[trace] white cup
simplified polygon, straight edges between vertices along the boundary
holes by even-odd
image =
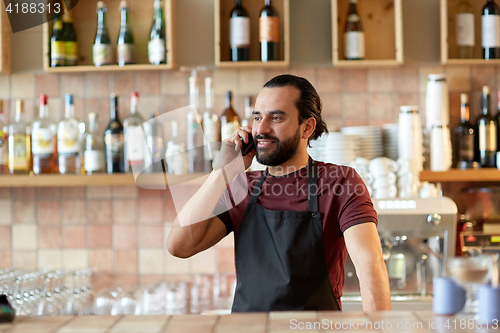
[[[418,190],[418,185],[416,184],[412,184],[410,185],[400,186],[399,189],[399,197],[402,198],[418,198],[419,195]]]
[[[373,196],[375,199],[379,199],[394,198],[397,196],[397,187],[393,185],[387,187],[386,188],[374,189]]]
[[[393,173],[389,173],[389,174],[375,178],[372,184],[372,187],[376,190],[383,188],[385,188],[396,184],[396,175]]]
[[[435,184],[432,184],[428,182],[423,182],[420,189],[419,194],[419,198],[425,199],[428,198],[435,198],[439,197],[439,191]]]
[[[386,175],[389,173],[394,173],[398,171],[399,167],[398,163],[397,162],[386,157],[380,157],[374,159],[370,161],[369,165],[369,169],[370,173],[374,175],[375,179],[381,176]]]

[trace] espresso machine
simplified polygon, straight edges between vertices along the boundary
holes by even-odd
[[[378,229],[385,262],[388,271],[392,301],[425,301],[432,306],[432,277],[446,276],[447,258],[455,256],[457,216],[457,207],[452,199],[446,197],[419,199],[398,199],[372,200],[378,216]],[[349,302],[360,302],[359,283],[352,260],[348,256],[345,267],[345,281],[342,300],[343,307],[349,307]],[[359,303],[355,310],[361,309]],[[402,309],[399,303],[398,308]],[[416,308],[408,308],[412,310]]]

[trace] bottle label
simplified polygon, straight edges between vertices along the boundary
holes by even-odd
[[[7,150],[8,140],[6,132],[5,134],[0,128],[0,165],[3,165],[8,163],[8,148]]]
[[[69,119],[65,121],[64,125],[58,128],[57,138],[58,138],[57,144],[58,154],[71,154],[78,153],[80,150],[79,143],[78,138],[79,140],[79,127],[78,122],[74,119]]]
[[[494,123],[487,124],[479,124],[479,147],[480,151],[486,151],[493,152],[497,150],[497,143],[496,139],[497,135],[497,129]]]
[[[230,48],[239,47],[246,47],[250,45],[250,19],[247,17],[231,17],[230,20]]]
[[[50,129],[45,129],[39,128],[33,130],[32,135],[32,150],[33,154],[45,155],[48,154],[48,155],[53,154],[55,150],[54,139],[54,135]]]
[[[63,64],[65,57],[65,42],[61,41],[52,41],[51,44],[51,57],[52,61],[61,62],[59,63]]]
[[[232,136],[234,133],[238,128],[238,123],[232,122],[227,122],[221,129],[221,136],[222,140],[224,140]]]
[[[87,172],[89,171],[93,172],[94,171],[100,171],[104,170],[105,159],[104,158],[104,153],[103,151],[93,150],[86,150],[84,153],[84,167]]]
[[[260,42],[280,42],[280,32],[279,17],[261,17],[259,20],[260,27],[259,32],[260,30]]]
[[[157,64],[163,62],[165,62],[166,58],[166,53],[165,40],[163,39],[154,39],[149,41],[148,45],[148,49],[149,61],[152,64]]]
[[[205,117],[203,123],[204,145],[204,158],[207,162],[213,159],[213,155],[210,149],[210,143],[213,142],[217,142],[217,137],[216,124],[214,120],[209,117]]]
[[[130,44],[126,43],[127,44],[119,44],[117,47],[117,53],[118,63],[121,64],[131,64],[135,62],[134,57],[134,44]]]
[[[111,158],[113,160],[117,160],[121,159],[123,152],[123,142],[124,144],[123,134],[107,134],[104,139],[107,153]]]
[[[27,136],[24,134],[13,134],[10,139],[11,141],[9,147],[12,152],[10,154],[10,168],[21,170],[28,169],[29,167],[28,155],[28,151],[27,147],[28,145]]]
[[[105,65],[110,64],[112,63],[111,46],[108,44],[94,44],[93,47],[93,61],[95,66]]]
[[[344,35],[344,52],[345,58],[350,59],[363,59],[365,56],[365,37],[364,32],[346,32]]]
[[[474,25],[474,15],[471,13],[465,13],[463,14],[456,14],[456,30],[457,46],[475,46]]]
[[[500,47],[500,15],[482,15],[482,46],[485,48],[493,48]]]
[[[129,165],[133,165],[142,164],[144,160],[144,141],[141,128],[140,126],[127,126],[124,131],[126,140],[127,153],[128,161]]]
[[[64,45],[65,45],[65,57],[67,61],[74,63],[76,63],[78,59],[78,43],[74,41],[66,41]]]
[[[474,158],[474,136],[472,135],[464,135],[460,138],[459,145],[459,160],[464,161],[472,161]]]

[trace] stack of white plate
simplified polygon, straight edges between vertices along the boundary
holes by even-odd
[[[382,126],[383,130],[383,140],[384,156],[385,156],[393,160],[397,160],[399,155],[398,154],[398,131],[399,123],[394,123],[392,124],[385,124]]]
[[[360,152],[360,143],[357,136],[349,135],[345,135],[340,132],[331,132],[327,134],[324,134],[316,140],[311,142],[311,148],[307,148],[311,157],[316,160],[339,165],[349,165],[349,163],[358,157]]]
[[[359,156],[370,160],[378,157],[382,157],[384,153],[383,149],[382,132],[382,128],[375,126],[356,126],[354,127],[343,127],[341,130],[342,133],[348,135],[357,135],[360,139],[361,147]]]

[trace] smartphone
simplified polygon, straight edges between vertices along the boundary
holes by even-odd
[[[242,156],[244,156],[249,153],[253,148],[254,150],[254,143],[252,134],[249,134],[248,141],[250,142],[246,143],[242,140],[244,139],[242,138],[239,139],[242,141]]]

